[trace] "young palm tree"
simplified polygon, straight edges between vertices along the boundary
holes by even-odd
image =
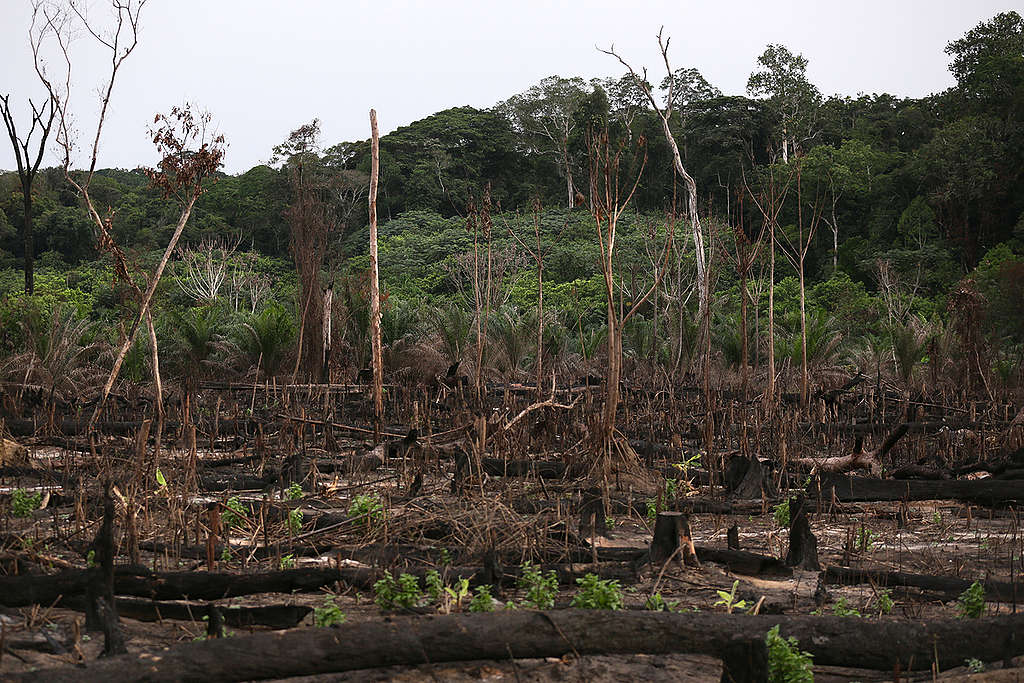
[[[172,368],[181,378],[185,402],[186,423],[190,422],[190,410],[192,398],[197,391],[201,380],[207,375],[210,369],[223,366],[218,355],[227,350],[227,345],[221,333],[223,322],[223,315],[221,309],[213,307],[187,309],[185,312],[175,311],[170,315],[169,346],[169,357],[173,359]]]
[[[32,380],[48,389],[48,401],[52,404],[57,394],[66,395],[79,394],[89,381],[101,381],[101,373],[97,371],[95,360],[104,343],[95,338],[96,327],[87,320],[79,318],[70,307],[60,306],[52,313],[49,326],[43,326],[41,318],[26,318],[25,336],[29,349],[12,359],[14,368],[24,368],[23,382]]]
[[[293,347],[297,334],[296,321],[290,312],[281,305],[272,304],[250,317],[236,329],[233,342],[235,359],[245,372],[256,371],[258,377],[260,372],[267,378],[273,377],[281,371],[286,357]]]
[[[503,362],[501,369],[510,375],[512,379],[517,379],[524,369],[525,362],[536,343],[536,319],[519,311],[515,306],[505,306],[493,313],[488,328],[489,341],[499,350],[498,358]]]
[[[440,350],[449,364],[453,365],[461,361],[464,353],[470,342],[470,336],[473,326],[472,316],[469,310],[454,301],[447,306],[434,309],[429,319],[430,326],[440,340]]]

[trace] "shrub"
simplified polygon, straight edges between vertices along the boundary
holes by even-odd
[[[468,612],[489,612],[494,610],[494,600],[491,594],[491,585],[480,585],[475,590],[476,593],[470,602],[468,608]]]
[[[680,601],[673,601],[669,602],[664,599],[660,592],[656,592],[647,598],[645,605],[645,609],[653,611],[661,611],[676,612]]]
[[[617,610],[622,608],[623,602],[619,582],[615,580],[600,580],[596,574],[589,573],[575,581],[581,588],[572,601],[572,606],[584,609],[596,609]]]
[[[545,574],[539,569],[534,567],[529,561],[521,566],[522,573],[517,582],[518,587],[527,591],[524,603],[537,609],[552,609],[558,589],[558,579],[555,570],[550,570]]]
[[[785,500],[774,507],[773,517],[777,525],[781,527],[788,528],[791,520],[790,513],[789,500]]]
[[[813,683],[812,654],[799,650],[799,643],[795,637],[784,638],[779,635],[779,626],[777,625],[768,631],[765,639],[768,651],[769,679],[770,683]]]
[[[224,510],[222,513],[221,520],[225,528],[228,529],[235,526],[239,526],[246,515],[246,509],[237,496],[232,496],[226,501]]]
[[[362,494],[354,497],[351,502],[347,512],[350,517],[363,517],[368,527],[384,519],[385,511],[383,504],[379,496],[375,494]]]
[[[328,627],[341,624],[346,620],[346,616],[334,602],[336,596],[329,596],[325,598],[323,606],[314,608],[314,624],[318,627]]]
[[[976,581],[957,598],[959,618],[979,618],[985,610],[985,593],[983,585]]]
[[[376,604],[383,609],[408,608],[416,606],[422,597],[422,593],[420,589],[418,579],[413,575],[404,573],[400,575],[397,581],[392,574],[386,573],[383,578],[374,583],[374,587]]]
[[[29,517],[31,513],[40,507],[42,496],[40,491],[30,492],[25,489],[18,489],[13,492],[11,507],[13,516],[19,518]]]

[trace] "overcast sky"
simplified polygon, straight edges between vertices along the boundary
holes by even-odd
[[[861,0],[843,3],[826,0],[664,0],[554,1],[536,0],[476,1],[424,0],[150,0],[143,10],[140,43],[118,76],[99,156],[99,166],[129,168],[155,163],[155,153],[144,133],[154,114],[189,99],[210,110],[229,143],[225,170],[239,173],[269,158],[272,147],[300,124],[319,116],[325,144],[369,138],[368,109],[377,108],[382,134],[445,108],[467,105],[483,108],[524,90],[545,76],[620,76],[620,65],[594,48],[612,45],[634,65],[648,65],[653,83],[664,76],[654,38],[661,24],[671,38],[672,67],[695,67],[726,94],[742,94],[757,57],[768,43],[782,43],[809,59],[808,77],[826,94],[889,93],[917,98],[952,86],[943,47],[983,20],[1016,6],[1004,0]],[[25,96],[39,93],[27,41],[31,0],[0,0],[0,94],[11,93],[26,121]],[[75,43],[74,113],[83,140],[92,136],[97,89],[106,77],[108,65],[83,37]],[[5,136],[0,139],[0,168],[14,168],[14,158]],[[91,0],[93,18],[106,18],[106,0]],[[46,165],[58,161],[52,152]]]

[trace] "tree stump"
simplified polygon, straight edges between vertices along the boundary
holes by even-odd
[[[681,552],[681,560],[683,564],[693,566],[700,566],[693,543],[687,515],[685,513],[668,511],[659,513],[656,520],[654,534],[650,547],[650,560],[652,565],[656,566],[664,563],[676,555],[677,551]]]
[[[727,532],[727,547],[732,550],[740,550],[739,538],[737,525],[732,525]]]
[[[776,489],[772,479],[770,470],[756,457],[748,457],[736,455],[730,458],[726,466],[725,479],[725,484],[730,494],[737,498],[746,499],[752,499],[766,497],[775,497]]]
[[[789,548],[786,557],[787,566],[817,571],[821,569],[817,556],[817,541],[810,528],[806,512],[806,502],[803,494],[799,494],[789,500],[790,517]]]

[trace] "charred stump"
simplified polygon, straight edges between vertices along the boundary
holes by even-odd
[[[816,538],[811,530],[807,516],[806,500],[803,494],[799,494],[789,500],[790,517],[789,540],[789,547],[786,557],[787,566],[817,571],[821,569],[817,556],[817,545]]]
[[[677,553],[681,553],[680,561],[685,565],[700,566],[693,543],[687,514],[679,512],[660,512],[657,517],[649,554],[652,566],[658,566],[675,557]]]

